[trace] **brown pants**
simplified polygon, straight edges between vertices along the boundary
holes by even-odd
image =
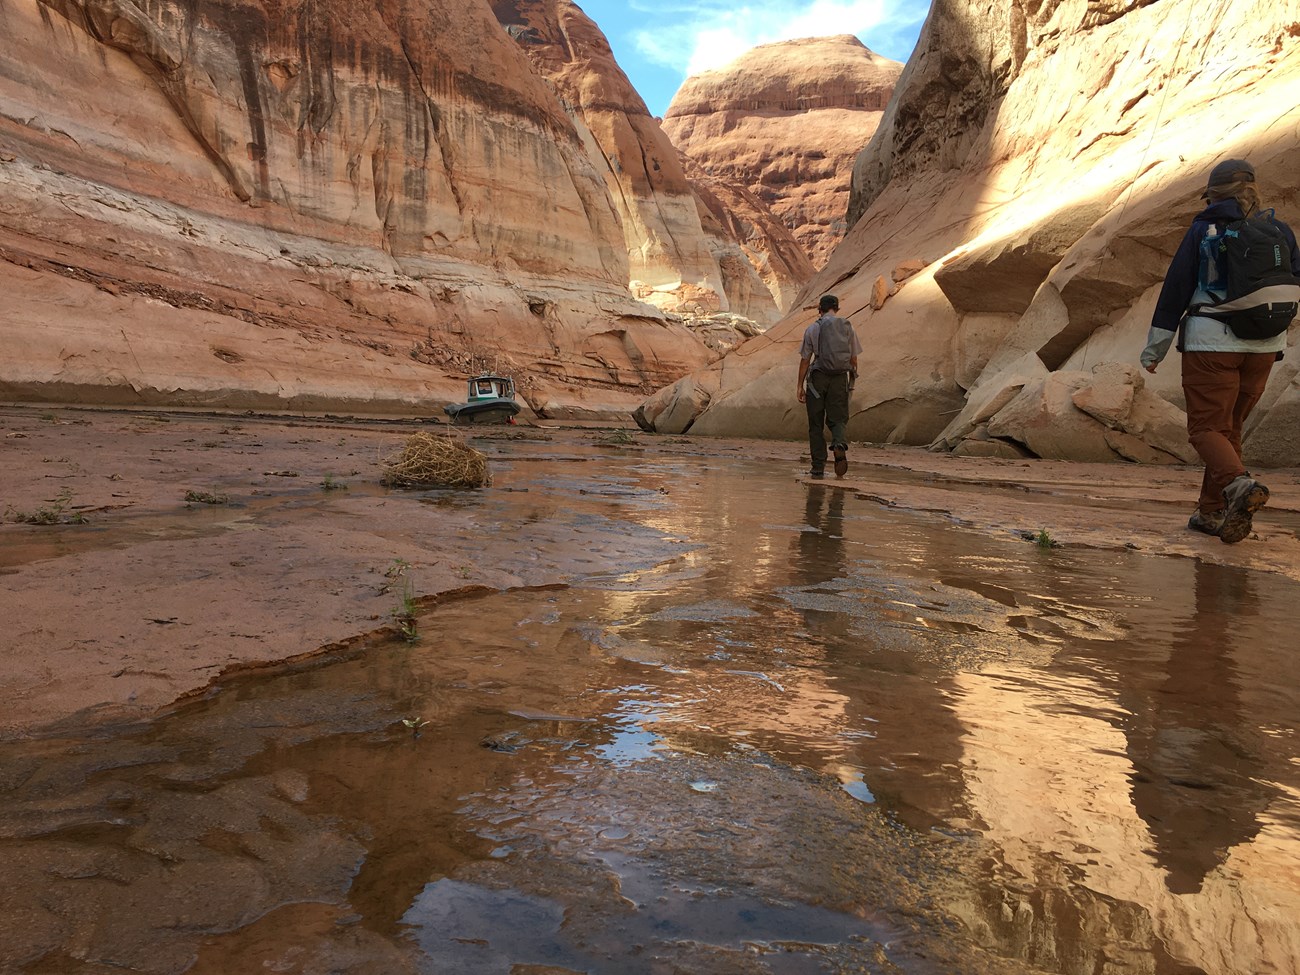
[[[1199,507],[1203,514],[1221,511],[1225,506],[1222,491],[1234,478],[1245,473],[1241,455],[1241,441],[1244,422],[1262,395],[1276,357],[1275,353],[1189,352],[1182,355],[1182,381],[1187,407],[1189,442],[1205,464]]]

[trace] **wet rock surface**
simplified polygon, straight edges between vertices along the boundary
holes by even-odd
[[[482,492],[389,493],[374,487],[378,462],[411,428],[354,421],[5,410],[1,484],[9,511],[30,513],[70,493],[53,525],[3,523],[6,739],[0,743],[0,969],[18,972],[679,972],[1223,972],[1288,970],[1297,956],[1297,672],[1289,629],[1299,576],[1296,471],[1269,472],[1274,497],[1249,541],[1233,547],[1182,530],[1197,471],[969,460],[912,451],[854,449],[846,482],[804,484],[798,446],[645,437],[614,431],[486,430],[474,443],[491,457],[495,486]],[[389,618],[409,578],[419,606],[413,639],[402,639]],[[185,507],[183,487],[228,495],[228,504]],[[1060,545],[1025,542],[1030,528]]]

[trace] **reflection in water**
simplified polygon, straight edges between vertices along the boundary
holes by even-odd
[[[1128,749],[1134,766],[1132,793],[1135,808],[1150,829],[1156,862],[1167,871],[1167,885],[1174,894],[1197,893],[1209,872],[1222,865],[1230,848],[1254,838],[1259,828],[1257,816],[1277,794],[1261,782],[1262,767],[1242,729],[1247,720],[1242,710],[1234,656],[1244,648],[1239,647],[1240,621],[1259,615],[1250,573],[1238,570],[1213,570],[1199,562],[1193,562],[1193,612],[1177,627],[1165,668],[1167,675],[1150,705],[1136,715]]]
[[[1091,972],[1112,944],[1143,948],[1126,963],[1136,971],[1231,973],[1293,971],[1300,956],[1300,886],[1300,846],[1295,828],[1279,828],[1278,819],[1294,812],[1296,795],[1269,783],[1279,775],[1294,779],[1294,740],[1282,742],[1264,730],[1295,704],[1294,684],[1277,700],[1242,692],[1274,678],[1278,602],[1266,608],[1256,587],[1267,587],[1284,600],[1285,583],[1187,561],[1156,566],[1148,580],[1156,595],[1133,616],[1130,637],[1120,644],[1076,644],[1049,673],[1009,668],[958,675],[959,710],[967,730],[963,763],[973,810],[1000,853],[988,885],[973,890],[967,923],[1001,940],[1021,940],[1023,957],[1052,969]],[[1063,964],[1060,939],[1082,925],[1095,931],[1092,946],[1070,939],[1076,967]]]
[[[506,525],[559,505],[584,546],[635,546],[654,529],[693,546],[653,569],[602,575],[566,592],[516,592],[442,606],[420,621],[420,644],[375,647],[356,658],[246,679],[149,725],[102,738],[0,744],[0,970],[81,975],[122,968],[151,972],[346,971],[353,975],[460,972],[1050,972],[1117,975],[1296,971],[1300,950],[1300,776],[1295,737],[1300,665],[1290,649],[1296,587],[1282,579],[1127,553],[1048,551],[880,507],[836,486],[795,484],[769,464],[737,461],[731,469],[652,457],[606,459],[603,480],[539,456],[497,476],[522,492],[484,496],[482,523]],[[401,720],[427,720],[418,737]]]
[[[844,507],[847,491],[823,485],[811,484],[806,486],[804,521],[806,528],[800,531],[796,538],[797,547],[794,562],[795,574],[791,584],[809,586],[840,578],[844,575],[846,548],[844,537]]]

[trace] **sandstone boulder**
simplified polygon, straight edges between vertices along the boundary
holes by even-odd
[[[1283,362],[1277,364],[1264,398],[1251,416],[1245,431],[1244,458],[1247,465],[1274,467],[1281,466],[1294,466],[1300,454],[1300,350],[1295,345],[1300,332],[1293,324],[1290,343]]]
[[[1105,427],[1073,405],[1074,393],[1088,381],[1085,373],[1051,375],[1023,389],[1012,401],[989,420],[987,429],[990,436],[1022,444],[1037,457],[1048,459],[1073,459],[1098,462],[1110,462],[1117,459],[1117,455],[1107,442]]]
[[[903,261],[895,267],[891,274],[892,279],[896,282],[900,283],[915,274],[925,269],[927,263],[922,260],[914,259],[913,260]]]
[[[873,284],[871,298],[871,306],[873,310],[880,310],[893,292],[889,281],[883,276],[878,276]]]
[[[1132,411],[1135,396],[1144,386],[1140,371],[1137,367],[1122,363],[1103,363],[1092,370],[1091,380],[1073,393],[1072,402],[1076,407],[1111,428],[1121,428]]]
[[[955,450],[964,439],[975,435],[975,431],[985,427],[990,419],[1008,405],[1028,386],[1039,382],[1049,374],[1036,358],[1027,358],[988,378],[978,386],[968,391],[963,407],[950,420],[942,432],[931,444],[931,448]]]
[[[1104,433],[1107,444],[1123,459],[1131,462],[1149,464],[1175,464],[1184,462],[1179,457],[1158,449],[1140,438],[1119,430],[1107,428]]]
[[[695,420],[706,409],[713,391],[689,377],[671,386],[665,387],[640,405],[634,412],[633,417],[640,427],[648,432],[674,431],[680,433],[688,432]]]
[[[960,456],[997,458],[1001,459],[1020,460],[1033,457],[1031,452],[1016,442],[995,437],[989,433],[987,425],[983,424],[976,428],[953,449],[954,454]]]

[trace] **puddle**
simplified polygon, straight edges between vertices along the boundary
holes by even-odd
[[[0,968],[19,973],[330,971],[357,973],[980,972],[1238,973],[1294,970],[1300,934],[1300,660],[1293,651],[1297,586],[1279,577],[1133,553],[1041,549],[795,483],[779,465],[603,454],[600,472],[545,461],[545,444],[500,444],[499,481],[518,490],[487,496],[481,517],[504,519],[565,502],[580,479],[589,492],[565,524],[596,547],[624,524],[692,544],[651,570],[597,575],[566,591],[507,593],[442,605],[420,620],[418,642],[242,679],[144,725],[0,745]]]

